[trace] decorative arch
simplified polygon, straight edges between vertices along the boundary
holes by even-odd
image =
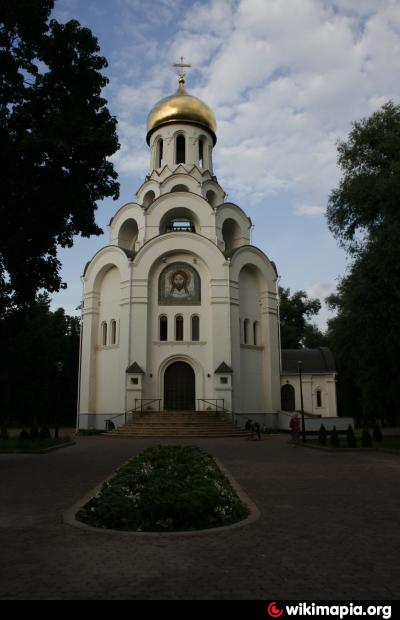
[[[239,225],[235,220],[231,218],[227,218],[224,222],[222,228],[222,235],[225,245],[225,255],[230,256],[236,248],[240,246],[242,243],[241,241],[242,233],[241,229]]]
[[[217,204],[217,197],[216,193],[212,190],[208,190],[206,193],[206,198],[207,200],[213,208],[215,208]]]
[[[152,203],[155,199],[155,192],[152,190],[148,190],[144,196],[143,201],[143,207],[147,209]]]
[[[288,411],[293,412],[295,409],[295,392],[294,387],[288,383],[281,387],[281,407],[283,411]]]
[[[195,401],[196,403],[198,398],[205,398],[204,392],[205,378],[204,370],[199,362],[188,355],[182,354],[176,354],[168,356],[160,365],[157,374],[158,392],[165,397],[165,373],[167,369],[172,363],[179,362],[183,362],[189,365],[193,370],[195,377]],[[163,402],[163,406],[165,409],[165,402]]]
[[[182,164],[186,164],[186,138],[184,133],[178,133],[175,137],[175,165]]]
[[[138,227],[136,220],[132,218],[127,218],[121,226],[118,232],[118,247],[131,251],[134,251],[139,232]]]
[[[201,229],[198,217],[191,209],[183,207],[176,207],[167,211],[160,220],[159,229],[160,234],[164,234],[168,232],[194,232],[199,233]]]
[[[188,187],[186,185],[182,184],[178,184],[174,186],[173,186],[170,191],[173,192],[188,192],[190,191]]]

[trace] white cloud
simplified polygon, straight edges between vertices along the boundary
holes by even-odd
[[[325,212],[325,207],[317,206],[304,205],[300,205],[296,207],[295,206],[295,211],[298,215],[305,216],[313,216],[311,217],[323,215]]]

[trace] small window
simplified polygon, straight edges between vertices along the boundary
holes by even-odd
[[[176,341],[183,341],[183,317],[180,315],[178,315],[175,320],[175,337]]]
[[[156,159],[157,157],[156,167],[159,168],[162,166],[163,162],[163,141],[161,138],[158,142],[157,146],[157,150]]]
[[[105,322],[102,323],[101,334],[101,342],[103,346],[106,346],[107,344],[107,323]]]
[[[202,138],[200,138],[199,141],[199,167],[203,168],[204,166],[204,143]]]
[[[183,163],[185,163],[185,152],[186,148],[185,143],[185,139],[184,135],[181,134],[177,136],[176,141],[176,164]]]
[[[228,378],[226,377],[221,377],[220,379],[220,383],[223,384],[228,384]]]
[[[256,320],[253,325],[253,339],[254,345],[258,345],[260,344],[259,329],[259,324]]]
[[[317,390],[316,395],[317,407],[322,407],[322,395],[321,390]]]
[[[168,320],[166,316],[162,316],[160,317],[159,328],[160,326],[159,333],[160,341],[167,341],[168,339]]]
[[[116,344],[117,340],[117,324],[115,320],[112,320],[111,323],[111,344],[114,345]]]
[[[244,324],[244,344],[249,344],[249,320],[247,319],[245,319]]]
[[[199,330],[199,317],[196,315],[191,317],[191,340],[194,341],[199,341],[200,337]]]
[[[135,378],[131,378],[131,384],[136,385],[138,385],[138,379],[136,376]]]

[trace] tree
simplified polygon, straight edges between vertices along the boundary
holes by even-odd
[[[400,273],[400,215],[398,207],[400,196],[400,107],[390,102],[369,118],[354,124],[347,142],[340,143],[338,162],[344,173],[339,186],[330,196],[328,208],[328,222],[331,230],[342,246],[346,248],[352,260],[349,272],[340,282],[337,295],[330,298],[331,306],[337,308],[338,316],[329,322],[329,337],[339,368],[339,377],[346,395],[353,399],[356,415],[366,420],[380,418],[392,423],[400,419],[400,406],[398,402],[398,386],[400,374]]]
[[[322,306],[318,299],[309,299],[305,291],[298,291],[290,295],[290,289],[279,287],[280,303],[281,346],[284,349],[296,349],[304,347],[309,347],[326,346],[326,340],[324,336],[314,324],[309,323],[307,319],[317,315]]]
[[[110,196],[117,200],[119,193],[116,172],[108,159],[119,147],[116,132],[116,120],[110,114],[100,93],[109,80],[101,72],[108,64],[100,54],[97,40],[89,29],[81,27],[76,20],[63,24],[49,19],[54,0],[0,0],[0,196],[0,318],[13,309],[23,308],[33,304],[38,290],[58,291],[63,285],[59,276],[60,263],[57,257],[57,247],[72,247],[74,235],[88,236],[102,232],[95,222],[96,201]]]
[[[3,422],[19,424],[53,424],[56,412],[59,420],[69,424],[73,423],[76,413],[80,323],[79,317],[68,316],[62,308],[52,312],[50,308],[50,298],[46,295],[40,295],[35,304],[23,312],[15,312],[0,323],[0,334],[2,345],[2,352],[0,370],[0,407]],[[62,362],[63,368],[61,375],[57,369],[57,362]]]

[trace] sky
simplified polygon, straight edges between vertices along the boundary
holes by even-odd
[[[309,296],[323,299],[333,291],[348,266],[346,257],[329,231],[325,214],[330,192],[338,185],[341,174],[337,166],[337,143],[348,136],[352,122],[368,117],[390,99],[399,104],[400,78],[400,0],[151,0],[56,0],[53,17],[62,22],[75,19],[92,30],[108,63],[105,73],[110,82],[104,92],[111,114],[117,118],[120,149],[112,159],[119,175],[120,197],[116,202],[110,199],[99,203],[95,219],[105,234],[89,239],[77,237],[73,248],[60,250],[59,257],[63,265],[62,276],[69,288],[53,296],[53,308],[63,306],[69,314],[75,314],[82,297],[81,275],[86,264],[98,250],[109,243],[108,223],[119,207],[133,200],[149,169],[149,151],[145,140],[147,115],[157,101],[177,91],[177,70],[170,66],[182,57],[193,66],[187,72],[187,91],[205,101],[214,111],[217,121],[217,144],[214,150],[214,171],[230,202],[238,204],[250,217],[254,225],[251,241],[276,263],[282,286],[292,291],[305,290]],[[323,329],[330,315],[324,303],[317,324]]]

